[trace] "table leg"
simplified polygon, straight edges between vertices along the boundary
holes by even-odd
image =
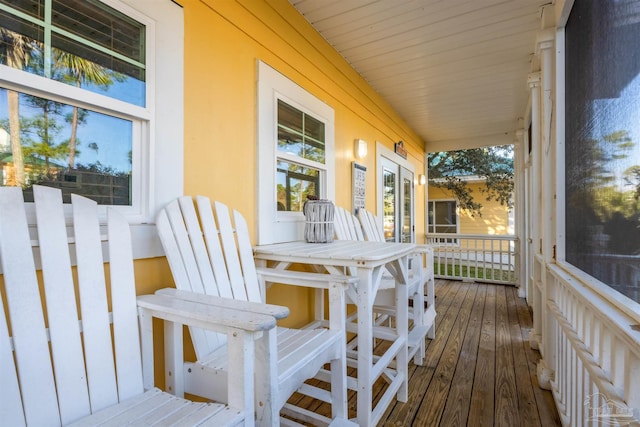
[[[402,375],[403,379],[401,384],[397,392],[397,400],[405,403],[408,399],[408,291],[407,284],[409,279],[408,274],[408,257],[403,257],[387,265],[387,269],[391,272],[395,279],[396,283],[395,301],[396,307],[396,331],[403,345],[397,354],[396,358],[398,375]]]
[[[360,426],[372,426],[372,396],[373,398],[372,389],[373,381],[372,377],[373,357],[373,303],[374,295],[372,295],[373,283],[373,272],[371,269],[359,268],[357,273],[359,278],[359,282],[357,294],[358,299],[357,304],[357,317],[358,321],[357,328],[358,349],[357,354],[357,421]]]
[[[408,292],[406,282],[396,282],[396,310],[397,314],[396,323],[397,332],[405,344],[402,347],[397,356],[397,371],[405,377],[398,391],[397,396],[398,401],[403,402],[407,402],[408,398]]]

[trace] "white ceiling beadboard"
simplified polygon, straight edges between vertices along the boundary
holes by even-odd
[[[529,95],[527,76],[531,71],[536,35],[539,29],[542,6],[550,0],[288,0],[306,19],[400,115],[424,140],[428,151],[514,143],[515,132],[523,126],[520,119],[524,115]]]

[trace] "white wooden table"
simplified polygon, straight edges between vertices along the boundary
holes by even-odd
[[[407,384],[408,380],[407,336],[408,320],[408,300],[406,284],[408,279],[408,259],[417,246],[411,243],[396,243],[361,241],[338,241],[330,243],[321,243],[293,242],[256,246],[254,252],[256,263],[265,265],[269,262],[271,267],[286,269],[292,264],[308,264],[318,268],[323,268],[330,274],[344,274],[345,268],[348,273],[359,277],[359,283],[348,290],[349,297],[357,307],[357,377],[356,381],[357,401],[357,423],[361,426],[374,426],[380,419],[396,394],[399,401],[406,402],[408,394]],[[395,277],[397,293],[397,310],[396,326],[393,334],[386,333],[385,338],[392,342],[385,354],[374,357],[373,352],[374,327],[373,322],[373,303],[385,269]],[[387,389],[374,408],[373,403],[373,385],[383,372],[391,379]],[[394,358],[397,366],[392,369]]]

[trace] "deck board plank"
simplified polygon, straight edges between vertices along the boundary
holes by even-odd
[[[529,368],[530,380],[534,394],[537,408],[540,420],[542,426],[546,426],[561,425],[557,410],[550,411],[546,408],[554,408],[555,404],[552,395],[549,391],[541,389],[539,386],[537,376],[537,364],[540,357],[539,352],[531,348],[529,338],[531,332],[533,328],[533,324],[531,312],[525,300],[521,298],[515,298],[519,321],[525,341],[524,345],[528,368]]]
[[[466,294],[457,316],[456,317],[438,365],[434,371],[434,376],[426,392],[417,414],[416,415],[416,420],[427,420],[428,425],[439,425],[445,407],[452,379],[462,346],[465,333],[476,297],[478,286],[469,286]]]
[[[514,426],[514,420],[520,420],[516,384],[515,371],[507,306],[506,291],[506,287],[502,287],[497,290],[496,297],[496,366],[495,413],[496,418],[495,425],[502,426]]]
[[[487,286],[479,287],[469,320],[465,335],[463,345],[457,363],[454,376],[451,382],[451,386],[442,418],[452,425],[466,425],[468,420],[475,369],[475,363],[477,356],[481,332],[483,315],[487,291]]]
[[[517,389],[517,400],[520,418],[522,426],[529,426],[533,427],[540,426],[540,420],[529,369],[525,346],[525,340],[520,322],[516,301],[518,298],[516,288],[508,288],[506,293],[507,301],[507,309],[508,313],[514,364]]]
[[[469,419],[476,421],[478,425],[487,426],[492,426],[494,423],[494,400],[495,378],[495,345],[496,339],[495,335],[496,299],[496,286],[487,286],[487,292],[480,338],[475,371],[475,375],[469,414]]]
[[[419,402],[423,400],[425,391],[433,378],[433,374],[440,360],[449,333],[458,314],[464,298],[469,288],[460,282],[451,282],[438,288],[436,305],[438,314],[436,318],[436,338],[430,341],[427,348],[423,365],[415,368],[410,378],[409,395],[409,402]],[[389,425],[413,425],[419,406],[410,404],[403,404],[399,402],[394,402],[384,417]]]

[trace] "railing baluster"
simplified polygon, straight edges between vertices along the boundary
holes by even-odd
[[[516,270],[519,263],[515,259],[519,254],[517,250],[518,241],[515,235],[471,235],[447,233],[429,233],[427,239],[434,251],[434,262],[437,264],[434,269],[437,277],[442,278],[466,280],[473,280],[481,282],[496,283],[517,285],[518,276]]]
[[[552,289],[545,304],[548,314],[547,330],[555,334],[555,340],[549,344],[552,348],[544,348],[544,358],[555,360],[552,387],[555,400],[564,425],[596,426],[607,425],[631,425],[640,421],[637,410],[640,406],[640,395],[636,392],[640,378],[640,347],[632,329],[627,326],[637,321],[637,317],[619,313],[612,318],[608,317],[606,303],[598,302],[597,294],[587,287],[575,286],[575,279],[557,266],[547,266],[547,283]],[[603,306],[599,311],[596,306]]]

